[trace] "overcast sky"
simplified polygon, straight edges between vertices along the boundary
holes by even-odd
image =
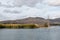
[[[60,0],[0,0],[0,20],[9,20],[20,19],[28,17],[40,17],[47,18],[48,14],[50,17],[51,18],[56,18],[60,17]]]

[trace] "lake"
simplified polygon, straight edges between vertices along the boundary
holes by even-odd
[[[31,29],[0,29],[0,40],[60,40],[60,26],[54,26],[47,28],[43,28]]]

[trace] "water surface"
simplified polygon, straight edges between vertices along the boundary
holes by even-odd
[[[53,26],[49,28],[44,28],[32,29],[0,29],[0,40],[60,40],[60,27],[58,26]]]

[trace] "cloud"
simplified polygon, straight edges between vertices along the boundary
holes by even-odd
[[[54,6],[60,6],[60,0],[46,0],[49,5]]]
[[[11,0],[13,1],[9,0],[4,1],[6,0],[0,0],[0,4],[4,4],[13,6],[13,5],[17,6],[21,7],[19,6],[26,5],[30,7],[34,7],[36,4],[37,3],[44,3],[45,5],[45,3],[52,6],[60,6],[60,0]]]
[[[52,19],[56,18],[60,18],[60,12],[54,12],[56,13],[52,13],[51,17]]]
[[[9,20],[20,19],[28,17],[38,17],[36,16],[42,17],[42,11],[44,11],[35,7],[31,7],[24,5],[22,7],[16,8],[8,8],[10,9],[6,8],[1,8],[2,10],[0,13],[1,16],[0,17],[1,20]],[[15,12],[18,11],[20,13],[15,13],[14,14],[14,9],[15,11]],[[6,12],[6,10],[7,10],[7,11]],[[11,10],[11,11],[10,12],[10,10]],[[21,11],[22,12],[20,12],[20,11]]]
[[[47,18],[47,16],[49,14],[51,15],[51,18],[59,17],[59,14],[60,12],[58,12],[58,11],[60,11],[60,9],[59,9],[60,7],[55,7],[55,5],[59,4],[57,0],[7,0],[5,1],[5,0],[0,0],[1,3],[7,6],[7,5],[12,5],[12,6],[15,5],[16,7],[9,7],[8,8],[4,6],[2,7],[2,6],[0,6],[0,20],[14,20],[14,19],[21,19],[26,17],[44,17],[44,18]],[[50,6],[50,5],[53,5],[53,6]],[[17,7],[18,5],[19,7]],[[57,16],[54,16],[57,15]],[[57,2],[55,3],[55,2]],[[8,3],[8,4],[7,4]],[[57,12],[56,11],[57,11]]]
[[[26,5],[30,7],[34,7],[36,3],[41,3],[45,0],[5,0],[7,1],[3,0],[0,0],[0,6],[11,7],[20,7],[24,5]]]
[[[34,7],[36,3],[40,2],[40,3],[44,0],[15,0],[15,5],[22,6],[20,5],[25,5],[33,7],[33,5]]]

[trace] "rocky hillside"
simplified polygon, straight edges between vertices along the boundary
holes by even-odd
[[[42,23],[40,24],[45,23],[46,20],[44,18],[38,17],[29,17],[27,18],[21,19],[13,20],[1,21],[0,23],[8,24],[6,23],[11,24],[38,24]]]
[[[47,22],[47,19],[45,19],[41,17],[29,17],[27,18],[22,19],[12,20],[0,21],[0,23],[9,24],[42,24]],[[60,23],[60,18],[55,18],[57,19],[49,19],[50,23]]]

